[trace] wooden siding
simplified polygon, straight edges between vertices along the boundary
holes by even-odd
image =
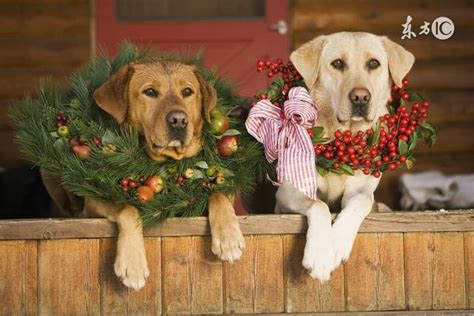
[[[240,217],[240,221],[245,236],[246,246],[242,259],[233,264],[223,263],[210,252],[211,242],[205,218],[174,220],[145,232],[145,244],[151,274],[144,289],[138,292],[125,288],[114,274],[113,265],[116,248],[116,231],[114,225],[104,220],[69,220],[65,222],[42,220],[4,221],[0,227],[0,277],[1,315],[24,315],[77,314],[102,315],[117,314],[126,315],[145,314],[283,313],[392,311],[466,310],[474,309],[474,219],[474,211],[452,212],[374,214],[365,222],[357,238],[349,261],[334,272],[330,281],[323,284],[310,278],[301,265],[305,241],[305,219],[300,215]],[[41,224],[45,231],[64,231],[62,235],[41,233]],[[19,230],[15,240],[10,240],[12,230]],[[76,231],[70,235],[68,222],[76,227]],[[263,217],[268,218],[274,230],[270,231]]]
[[[26,92],[37,96],[40,79],[46,77],[50,77],[60,82],[65,82],[70,74],[89,60],[91,53],[91,35],[90,26],[92,14],[90,0],[44,0],[40,1],[30,0],[17,1],[13,0],[0,0],[0,66],[1,70],[0,75],[0,167],[7,167],[24,164],[13,141],[14,134],[12,124],[7,114],[9,105],[12,100],[22,97]]]

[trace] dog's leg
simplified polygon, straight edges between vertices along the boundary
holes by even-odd
[[[380,180],[381,179],[369,176],[358,176],[357,175],[348,179],[341,203],[342,209],[333,225],[335,256],[335,267],[339,266],[342,261],[346,261],[349,257],[356,237],[359,229],[363,221],[373,208],[374,198],[374,192]]]
[[[282,184],[279,188],[276,195],[277,204],[276,209],[282,212],[298,213],[307,216],[308,228],[303,260],[302,264],[308,271],[311,277],[315,278],[323,282],[329,280],[332,271],[334,267],[334,252],[330,210],[326,203],[320,200],[314,201],[310,199],[289,184]]]
[[[116,257],[114,265],[114,269],[117,276],[121,278],[122,282],[125,286],[130,287],[137,291],[144,287],[146,278],[149,276],[149,271],[145,251],[143,233],[138,209],[131,205],[127,205],[119,209],[113,203],[109,203],[88,198],[86,201],[86,212],[91,212],[105,217],[112,221],[117,223],[119,232]]]
[[[213,193],[209,199],[209,217],[212,239],[212,252],[222,260],[232,262],[239,259],[242,255],[242,251],[245,247],[245,243],[242,232],[231,201],[228,197],[221,193]]]

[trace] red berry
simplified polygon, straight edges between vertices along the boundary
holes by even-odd
[[[365,134],[369,136],[372,135],[374,131],[372,130],[374,129],[367,129],[365,133],[367,133]]]
[[[307,128],[307,131],[310,137],[312,138],[314,135],[313,131],[310,127],[308,130]]]
[[[347,144],[351,142],[351,137],[349,136],[344,136],[343,138],[343,142]]]
[[[397,165],[395,163],[391,163],[388,165],[388,169],[391,170],[392,170],[396,169]]]
[[[365,175],[369,175],[370,174],[370,170],[366,168],[365,167],[362,171]]]
[[[407,86],[409,83],[408,78],[407,80],[406,78],[402,80],[402,84],[403,86]]]
[[[381,174],[379,170],[376,170],[372,173],[374,177],[379,178]]]
[[[330,152],[326,152],[324,155],[324,156],[326,159],[330,159],[331,157],[331,153]]]
[[[268,77],[271,78],[275,75],[274,74],[272,71],[269,71],[267,74]]]
[[[121,186],[123,187],[127,187],[129,183],[129,180],[125,178],[124,177],[121,181]]]
[[[337,162],[334,162],[332,166],[334,169],[338,169],[340,166],[341,165]]]
[[[124,193],[129,191],[128,187],[122,187],[121,189],[123,193],[124,191]]]
[[[400,155],[398,160],[400,161],[398,162],[404,163],[407,159],[407,157],[403,155]]]
[[[257,64],[258,67],[262,67],[266,64],[261,60],[259,60]]]
[[[428,101],[424,101],[422,104],[422,105],[424,108],[428,108],[430,104],[429,103]]]
[[[337,130],[334,134],[335,137],[337,138],[341,138],[342,136],[342,132],[339,130]]]
[[[382,166],[383,162],[380,160],[379,160],[375,163],[377,167],[378,167]]]
[[[133,180],[129,180],[128,185],[128,187],[133,188],[137,187],[137,182]]]

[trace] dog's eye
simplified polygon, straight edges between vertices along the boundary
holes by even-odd
[[[151,98],[157,98],[159,93],[158,92],[158,91],[152,88],[149,88],[143,91],[143,93],[147,96]]]
[[[187,97],[193,94],[194,93],[192,89],[190,88],[184,88],[181,92],[181,93],[183,97]]]
[[[370,59],[367,63],[368,70],[369,68],[370,70],[378,68],[380,66],[380,62],[376,59]]]
[[[345,68],[345,64],[343,60],[339,59],[335,59],[337,60],[334,60],[331,64],[335,69],[342,70]]]

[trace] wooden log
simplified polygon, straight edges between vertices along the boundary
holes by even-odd
[[[283,237],[278,236],[257,236],[256,241],[255,288],[255,313],[279,313],[284,312],[284,294],[283,277],[284,273],[283,264]]]
[[[293,31],[308,30],[316,30],[326,33],[330,33],[340,30],[363,31],[370,30],[376,30],[380,33],[395,30],[400,30],[400,37],[402,29],[401,24],[406,22],[407,16],[407,11],[413,19],[412,24],[412,30],[417,33],[424,21],[431,22],[441,16],[446,16],[451,18],[456,24],[456,30],[471,30],[474,26],[472,23],[472,14],[469,9],[469,4],[465,3],[456,4],[446,3],[440,3],[432,5],[423,2],[407,3],[406,6],[398,3],[395,5],[390,1],[383,4],[372,1],[357,2],[357,3],[346,1],[341,2],[336,6],[323,1],[316,1],[309,3],[296,3],[293,8],[291,23]]]
[[[435,211],[411,212],[370,213],[362,224],[359,232],[364,233],[389,232],[393,233],[406,232],[466,232],[474,230],[474,210],[441,212]],[[26,219],[24,220],[6,220],[0,221],[0,240],[35,239],[105,238],[117,236],[116,225],[104,219],[48,219],[32,220]],[[306,218],[301,215],[252,215],[250,216],[238,216],[242,231],[245,235],[293,234],[306,234]],[[151,227],[145,230],[144,235],[148,237],[193,236],[209,235],[208,219],[204,217],[196,217],[192,218],[180,218],[170,219],[164,224]]]
[[[100,314],[100,282],[99,278],[100,270],[99,239],[94,239],[86,240],[54,240],[40,241],[38,249],[38,313],[42,315],[59,314]]]
[[[26,241],[20,240],[18,241],[8,241],[0,243],[0,276],[2,280],[0,284],[0,296],[2,299],[2,304],[0,304],[0,315],[38,315],[37,286],[38,282],[37,275],[37,241]]]
[[[246,245],[241,258],[236,262],[232,263],[224,263],[224,313],[255,313],[255,307],[256,287],[255,278],[256,256],[256,242],[254,236],[244,236]]]
[[[80,30],[80,35],[71,34],[67,37],[59,37],[43,39],[34,38],[27,41],[23,38],[5,39],[0,39],[0,46],[5,47],[0,52],[0,66],[3,68],[34,68],[47,66],[53,68],[62,67],[67,68],[73,71],[86,63],[90,58],[90,39],[87,30]]]
[[[6,4],[2,3],[2,9],[0,12],[0,27],[2,38],[14,38],[18,36],[25,40],[35,38],[66,37],[70,34],[78,34],[82,32],[87,35],[89,31],[90,13],[90,3],[86,1],[74,3],[69,2],[56,3],[49,5],[41,3],[31,4]]]

